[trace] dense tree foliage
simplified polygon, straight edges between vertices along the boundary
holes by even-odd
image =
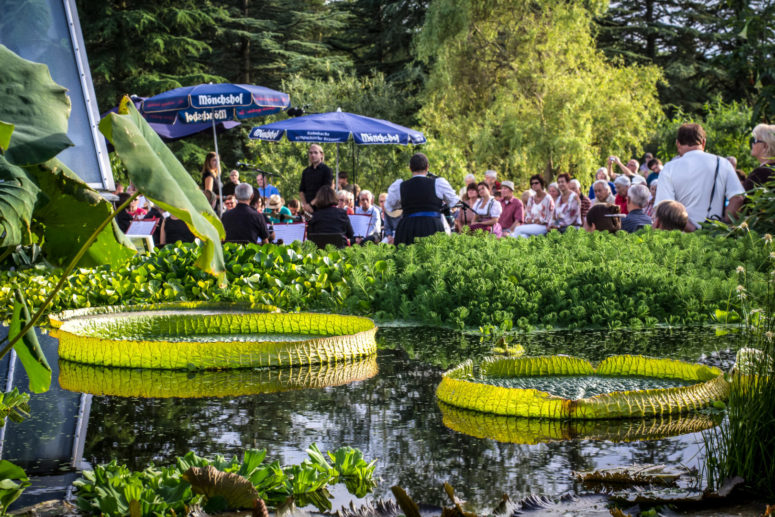
[[[496,168],[509,177],[520,178],[542,170],[548,179],[559,171],[569,171],[588,179],[606,154],[636,149],[651,130],[644,120],[659,120],[661,113],[654,94],[660,72],[656,67],[622,66],[606,62],[602,54],[595,50],[590,29],[592,10],[579,3],[557,3],[549,1],[522,3],[503,1],[437,0],[431,4],[418,44],[420,58],[433,63],[421,116],[425,125],[439,145],[447,147],[460,146],[472,169]]]
[[[715,0],[706,1],[686,0],[614,0],[603,16],[598,18],[598,46],[610,57],[622,57],[627,63],[656,64],[663,69],[666,81],[660,85],[660,99],[663,104],[678,107],[691,113],[702,113],[705,105],[719,95],[726,101],[742,101],[757,106],[754,116],[770,120],[775,114],[775,71],[772,64],[772,52],[775,47],[775,33],[772,28],[775,17],[775,4],[769,1]]]

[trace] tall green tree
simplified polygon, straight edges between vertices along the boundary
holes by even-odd
[[[603,3],[559,2],[550,1],[516,2],[501,0],[436,0],[430,6],[418,44],[418,57],[432,66],[425,95],[421,118],[433,143],[428,147],[443,168],[451,168],[454,178],[468,171],[455,168],[458,157],[450,149],[462,154],[470,171],[479,172],[492,167],[507,177],[518,179],[542,172],[548,179],[561,171],[568,171],[588,181],[608,153],[634,151],[648,136],[652,122],[662,116],[656,97],[656,84],[662,75],[656,67],[610,63],[595,48],[591,30],[592,15],[602,12]]]
[[[134,94],[149,96],[177,87],[211,81],[222,82],[224,77],[214,73],[207,58],[211,50],[212,35],[216,33],[225,12],[208,1],[174,0],[163,2],[140,0],[129,2],[122,0],[78,0],[77,5],[84,36],[96,93],[100,109],[104,111],[117,104],[123,94]]]
[[[597,19],[597,44],[610,57],[621,57],[626,63],[655,64],[663,68],[665,80],[659,87],[660,98],[662,103],[690,113],[702,114],[705,106],[721,94],[724,101],[740,101],[761,106],[762,115],[772,114],[775,107],[775,91],[772,87],[774,78],[772,57],[775,41],[772,27],[775,22],[775,5],[771,1],[725,0],[617,0],[611,2],[609,9]]]

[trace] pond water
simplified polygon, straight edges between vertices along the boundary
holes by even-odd
[[[452,414],[438,405],[434,393],[444,370],[466,359],[487,355],[490,345],[476,337],[440,329],[408,327],[384,327],[378,331],[379,354],[374,361],[357,364],[347,371],[299,369],[297,373],[221,372],[214,379],[176,371],[171,377],[146,378],[130,375],[117,382],[109,369],[85,369],[73,378],[71,364],[62,362],[62,379],[91,379],[90,392],[101,383],[138,388],[143,383],[169,387],[169,391],[152,393],[152,398],[110,395],[85,395],[61,388],[55,340],[46,334],[40,340],[55,371],[51,391],[31,397],[32,418],[20,424],[8,423],[2,437],[2,457],[20,465],[33,476],[34,486],[17,502],[16,507],[63,496],[77,475],[72,466],[83,467],[116,459],[138,470],[152,461],[162,465],[192,449],[199,455],[239,455],[247,447],[267,448],[269,458],[294,464],[306,458],[305,448],[316,442],[322,451],[347,445],[361,449],[367,460],[378,459],[376,473],[378,484],[371,496],[391,498],[390,487],[399,484],[418,502],[434,505],[446,503],[441,484],[448,481],[475,511],[496,507],[503,493],[515,500],[534,493],[556,497],[579,488],[571,478],[571,471],[638,463],[669,463],[696,467],[702,462],[700,432],[651,440],[624,442],[601,438],[612,436],[597,429],[574,428],[545,429],[524,439],[520,426],[545,426],[539,421],[509,420],[476,422],[475,432],[470,423],[482,415]],[[725,367],[731,365],[737,345],[735,334],[717,336],[713,328],[631,331],[540,332],[517,338],[529,354],[573,354],[596,362],[610,354],[633,353],[690,360]],[[637,439],[651,423],[605,423],[616,432],[633,432],[629,439]],[[355,499],[342,488],[333,490],[334,510]],[[23,369],[17,364],[8,384],[27,388]],[[232,375],[238,376],[233,385],[249,387],[240,392],[228,387],[221,393],[206,382],[227,386]],[[189,385],[206,386],[198,394],[178,391]],[[0,365],[0,378],[8,378],[9,358]],[[310,389],[302,388],[329,383],[333,386]],[[289,380],[287,391],[280,391],[284,380]],[[253,388],[269,384],[273,389]]]

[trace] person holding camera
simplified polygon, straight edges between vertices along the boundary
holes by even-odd
[[[448,207],[455,205],[459,202],[459,198],[446,179],[430,175],[428,170],[429,164],[427,157],[421,153],[417,153],[411,157],[409,165],[413,177],[405,181],[398,179],[388,188],[388,195],[385,205],[388,215],[397,216],[400,209],[404,215],[396,228],[394,244],[411,244],[418,238],[428,236],[445,230],[441,217],[444,204]]]

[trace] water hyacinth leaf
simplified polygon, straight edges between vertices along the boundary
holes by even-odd
[[[6,460],[0,461],[0,513],[4,514],[10,504],[14,502],[30,484],[28,477],[23,469],[16,465]]]
[[[31,240],[31,223],[35,206],[39,198],[41,191],[25,172],[23,169],[8,162],[4,156],[0,155],[0,248],[28,244]]]
[[[68,122],[71,106],[66,89],[54,82],[46,65],[29,61],[20,57],[4,46],[0,44],[0,68],[3,72],[0,81],[0,119],[7,125],[11,123],[14,127],[13,135],[4,151],[4,155],[8,161],[17,165],[29,165],[46,161],[73,144],[67,136]]]
[[[0,393],[0,428],[5,424],[5,419],[9,418],[14,422],[19,423],[30,416],[30,408],[28,403],[30,396],[28,393],[19,392],[15,386],[10,392]]]
[[[78,252],[94,231],[113,211],[112,205],[56,158],[46,162],[26,167],[26,171],[37,183],[47,197],[47,201],[39,206],[34,213],[35,220],[40,223],[40,239],[44,244],[43,248],[49,261],[60,266],[67,264]],[[135,248],[118,228],[114,220],[104,229],[79,262],[78,267],[92,267],[104,264],[119,266],[136,253]]]
[[[43,393],[49,389],[51,382],[51,369],[43,353],[34,330],[30,329],[13,347],[23,365],[29,379],[29,389],[35,393]],[[9,326],[9,340],[13,339],[30,320],[30,313],[21,290],[15,289],[14,313]]]
[[[253,502],[259,498],[259,494],[249,480],[237,474],[221,472],[211,465],[202,468],[193,467],[186,471],[182,476],[184,480],[191,484],[194,492],[205,495],[209,499],[222,496],[226,501],[229,508],[236,509],[253,507]]]
[[[111,113],[100,122],[100,130],[113,145],[117,154],[125,166],[132,182],[148,199],[185,222],[193,234],[203,242],[204,246],[196,265],[203,270],[218,277],[223,286],[226,281],[223,254],[220,243],[225,237],[223,226],[202,192],[174,155],[138,112],[129,98],[123,97],[118,113]]]

